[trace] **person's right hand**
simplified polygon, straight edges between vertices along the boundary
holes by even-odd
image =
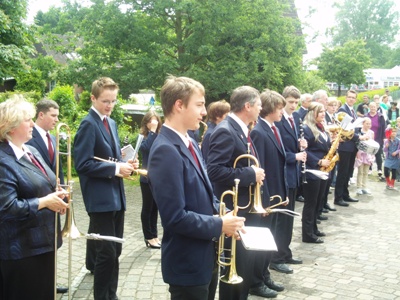
[[[256,182],[260,184],[263,184],[263,181],[265,177],[265,174],[264,169],[256,167],[254,165],[250,166],[254,169],[256,177]]]
[[[225,235],[229,237],[233,236],[236,238],[234,239],[239,239],[239,235],[238,232],[240,231],[244,233],[245,233],[244,226],[245,218],[243,217],[233,216],[233,212],[232,211],[221,217],[223,222],[222,229],[222,231]]]
[[[118,163],[119,165],[119,174],[123,177],[127,177],[131,175],[134,170],[134,168],[132,164],[128,163]]]

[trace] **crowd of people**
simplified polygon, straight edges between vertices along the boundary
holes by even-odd
[[[144,241],[147,247],[161,250],[162,275],[169,288],[171,299],[214,299],[218,289],[219,299],[247,299],[249,294],[274,299],[285,287],[272,279],[271,270],[291,275],[295,266],[303,262],[291,251],[294,216],[266,209],[284,202],[286,211],[293,211],[300,194],[304,203],[301,216],[303,243],[322,244],[326,235],[319,227],[329,211],[336,211],[335,205],[346,207],[359,200],[350,195],[348,187],[353,177],[357,176],[357,195],[371,194],[367,187],[368,178],[376,162],[378,178],[385,181],[387,189],[394,190],[400,162],[400,117],[396,102],[387,94],[370,102],[366,95],[356,109],[357,92],[348,90],[343,104],[323,90],[304,95],[294,86],[286,86],[281,93],[267,89],[260,92],[251,86],[241,86],[233,90],[228,101],[223,100],[211,103],[206,109],[205,87],[192,78],[168,76],[160,92],[164,123],[155,111],[150,111],[143,117],[140,132],[144,137],[140,147],[142,165],[149,173],[140,177],[142,200],[141,218]],[[0,185],[2,197],[0,211],[0,299],[53,299],[55,291],[54,256],[61,244],[60,229],[56,224],[57,214],[64,214],[69,207],[62,171],[56,175],[55,138],[49,134],[58,121],[58,104],[46,98],[37,103],[36,108],[22,97],[15,97],[0,104]],[[123,239],[126,202],[123,179],[140,167],[137,157],[123,159],[116,124],[110,117],[117,100],[119,87],[111,78],[103,77],[93,82],[91,93],[92,106],[80,125],[74,138],[73,151],[74,164],[78,174],[85,207],[90,220],[88,232]],[[114,241],[87,240],[86,266],[94,275],[94,299],[118,299],[117,293],[121,244]],[[246,227],[267,228],[271,233],[278,251],[251,251],[238,241],[246,233]],[[200,126],[207,114],[208,118],[201,141],[193,139]],[[357,126],[351,130],[341,127],[346,119]],[[159,238],[157,225],[159,215],[163,228],[163,236]],[[220,236],[224,237],[224,250],[218,247]],[[334,187],[333,204],[328,202],[328,196]],[[228,263],[219,266],[220,258]],[[40,268],[41,276],[36,274]]]

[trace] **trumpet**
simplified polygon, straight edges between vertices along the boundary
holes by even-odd
[[[222,233],[219,239],[218,256],[218,263],[220,266],[229,267],[229,271],[227,271],[224,275],[220,277],[220,280],[228,284],[238,284],[242,282],[243,278],[238,275],[236,269],[236,239],[232,235],[230,254],[230,258],[226,258],[222,259],[222,254],[229,249],[225,249],[225,235],[226,234]],[[225,216],[226,206],[224,202],[224,197],[227,195],[232,195],[233,199],[233,215],[237,216],[238,205],[237,204],[238,187],[240,180],[235,178],[235,185],[232,191],[228,190],[221,195],[220,204],[219,216],[221,217]],[[230,262],[226,262],[227,259]]]
[[[201,137],[199,143],[199,147],[201,147],[201,144],[204,138],[204,136],[208,128],[208,126],[206,122],[202,121],[200,121],[200,124],[202,124],[203,129]]]
[[[94,156],[94,159],[104,162],[112,163],[116,164],[118,161],[110,157],[108,160],[106,159],[101,158],[96,156]],[[143,169],[137,169],[132,172],[135,172],[137,174],[144,176],[147,176],[148,171]],[[117,177],[120,177],[127,180],[135,180],[134,178],[130,177],[123,176],[121,175],[117,175]]]

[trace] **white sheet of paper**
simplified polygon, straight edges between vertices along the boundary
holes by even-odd
[[[278,250],[273,236],[269,228],[261,227],[256,227],[246,226],[245,229],[246,233],[239,232],[242,242],[246,250],[267,251],[276,251]]]

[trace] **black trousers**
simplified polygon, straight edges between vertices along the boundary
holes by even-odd
[[[384,168],[384,174],[385,178],[386,178],[390,177],[390,173],[391,173],[391,179],[395,180],[397,177],[396,178],[397,173],[397,169],[392,169],[385,167]]]
[[[205,285],[195,286],[180,286],[170,285],[169,290],[169,291],[171,295],[171,300],[208,300],[209,298],[209,284]]]
[[[53,300],[55,283],[54,278],[54,251],[17,260],[0,260],[0,300],[17,300],[30,299]]]
[[[155,238],[157,238],[157,228],[158,208],[154,199],[150,188],[148,183],[140,182],[140,184],[142,195],[142,204],[141,217],[142,229],[145,239],[148,240]]]
[[[350,152],[338,151],[340,159],[338,165],[337,175],[335,189],[335,201],[339,201],[341,199],[348,199],[350,196],[348,188],[348,183],[354,169],[354,165],[356,154],[358,152]]]
[[[219,300],[245,300],[247,299],[250,287],[261,285],[263,283],[264,275],[264,269],[265,261],[267,258],[266,252],[260,251],[251,251],[244,248],[241,241],[236,241],[236,267],[238,275],[243,278],[243,282],[239,284],[227,284],[221,281],[219,284]],[[245,226],[254,226],[261,227],[262,218],[260,214],[245,214],[246,221]],[[226,247],[230,247],[231,238],[227,238],[225,242]],[[221,270],[221,275],[224,275],[228,268]],[[225,255],[229,257],[229,251],[227,251]]]
[[[314,241],[319,237],[315,234],[318,232],[317,221],[317,217],[319,213],[319,205],[323,198],[326,190],[327,182],[326,180],[319,179],[315,180],[308,180],[308,182],[303,185],[303,192],[305,200],[304,203],[302,215],[302,240],[307,242]]]
[[[376,160],[377,168],[378,171],[382,171],[382,167],[383,161],[382,157],[383,153],[383,149],[382,151],[383,146],[381,146],[378,151],[375,155]]]
[[[119,262],[118,260],[123,246],[119,243],[108,241],[96,240],[94,243],[96,252],[96,256],[94,270],[94,300],[107,300],[115,298],[118,284],[119,266]],[[93,229],[93,233],[99,233],[100,235],[111,236],[122,238],[123,236],[124,217],[125,211],[112,211],[114,212],[89,213],[91,225]]]
[[[271,215],[276,220],[273,233],[274,238],[277,245],[278,251],[273,254],[272,261],[274,263],[284,263],[292,258],[292,252],[290,248],[290,244],[292,239],[293,230],[294,218],[285,214],[277,213]],[[289,200],[289,204],[284,207],[277,207],[288,209],[294,211],[295,207],[295,198],[297,193],[296,188],[289,188],[289,192],[288,196]]]

